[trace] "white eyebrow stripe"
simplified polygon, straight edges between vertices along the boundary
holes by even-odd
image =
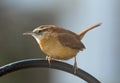
[[[38,28],[37,28],[32,31],[34,32],[36,31],[41,29]]]

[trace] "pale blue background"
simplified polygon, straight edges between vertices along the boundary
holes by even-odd
[[[3,7],[10,8],[9,13],[12,19],[16,14],[14,11],[18,11],[16,12],[19,13],[23,12],[23,15],[21,15],[22,19],[26,18],[27,14],[29,15],[29,14],[33,13],[33,16],[37,14],[34,14],[34,13],[46,11],[49,12],[54,12],[55,18],[56,16],[56,20],[54,24],[64,27],[77,33],[78,33],[85,28],[93,24],[101,22],[103,23],[101,26],[87,33],[83,40],[82,40],[85,45],[87,49],[86,49],[78,54],[77,59],[78,63],[78,67],[79,67],[89,73],[95,77],[103,83],[120,83],[120,43],[119,45],[120,39],[120,1],[118,0],[5,0],[1,1]],[[87,83],[72,75],[56,70],[50,70],[50,83]],[[72,60],[65,61],[69,63],[73,65],[73,58]],[[18,17],[18,19],[21,19],[21,18]],[[35,25],[34,23],[33,21],[33,25]]]

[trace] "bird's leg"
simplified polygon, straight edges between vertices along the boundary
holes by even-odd
[[[77,69],[77,64],[76,57],[75,55],[74,62],[74,67],[73,65],[74,70],[74,74],[76,74],[78,67]]]
[[[52,58],[50,56],[46,56],[46,60],[48,60],[49,66],[50,67],[51,66],[51,62]]]

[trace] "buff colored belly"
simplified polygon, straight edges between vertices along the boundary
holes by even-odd
[[[51,38],[53,37],[46,39],[48,38],[45,38],[41,39],[40,42],[40,47],[43,52],[47,55],[55,59],[63,59],[64,60],[69,59],[75,56],[76,56],[76,55],[79,51],[80,50],[70,48],[62,45],[57,39],[58,38]]]

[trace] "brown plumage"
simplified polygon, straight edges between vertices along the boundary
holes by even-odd
[[[50,64],[50,60],[54,59],[57,60],[65,60],[69,59],[73,57],[75,57],[74,67],[75,73],[77,68],[76,56],[78,52],[83,50],[84,48],[85,50],[85,47],[81,40],[84,37],[85,33],[94,28],[101,25],[101,23],[100,23],[89,27],[78,34],[77,34],[73,32],[57,26],[53,25],[43,25],[38,27],[31,32],[27,33],[24,33],[24,35],[32,35],[37,41],[41,49],[46,55],[46,57]]]

